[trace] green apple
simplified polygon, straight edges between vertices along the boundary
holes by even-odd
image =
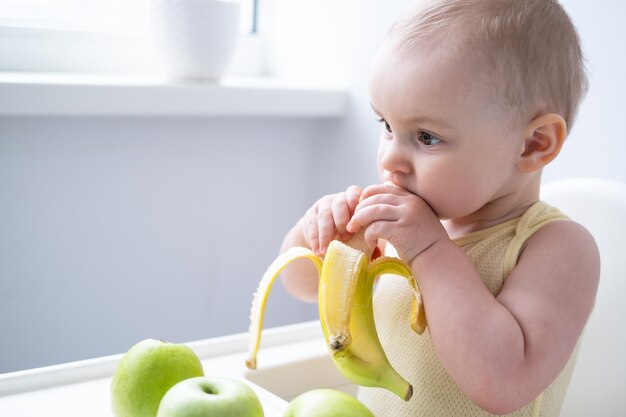
[[[228,378],[208,377],[196,377],[179,382],[167,392],[161,401],[156,417],[263,417],[264,414],[260,400],[252,389],[242,381]]]
[[[291,401],[283,417],[374,417],[373,413],[357,399],[343,392],[332,389],[314,389],[301,394]]]
[[[186,379],[203,375],[203,369],[200,361],[192,349],[182,344],[178,344],[152,339],[146,339],[131,347],[122,358],[115,371],[111,385],[112,410],[115,417],[155,417],[161,400],[165,393],[178,382]]]

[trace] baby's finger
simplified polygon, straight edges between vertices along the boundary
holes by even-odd
[[[332,239],[335,233],[335,228],[330,198],[323,198],[318,206],[318,216],[317,221],[319,240],[319,250],[320,254],[325,254],[328,245]]]
[[[387,231],[388,230],[389,221],[376,221],[368,226],[364,234],[364,238],[369,248],[375,247],[378,243],[379,239],[388,240],[390,236]]]
[[[305,218],[304,225],[304,229],[305,237],[309,244],[312,251],[319,255],[319,231],[317,221],[318,218],[317,205],[315,205],[306,213]]]
[[[365,188],[362,193],[360,197],[360,201],[377,194],[384,194],[407,195],[408,191],[403,188],[396,185],[390,182],[384,182],[386,183],[372,185]]]
[[[361,187],[355,185],[351,185],[346,191],[346,199],[350,212],[353,213],[358,203],[359,203],[360,197],[363,191]]]
[[[396,206],[388,204],[373,204],[359,209],[355,212],[347,226],[347,230],[351,233],[355,233],[363,227],[368,227],[371,223],[379,221],[390,221],[397,220],[398,216]]]
[[[398,206],[402,204],[403,200],[402,196],[394,194],[374,194],[364,199],[359,202],[355,209],[355,213],[369,206],[381,204],[384,205]]]
[[[347,203],[346,198],[346,193],[339,193],[333,200],[331,206],[335,228],[338,233],[342,234],[346,232],[346,226],[350,218],[350,210]]]

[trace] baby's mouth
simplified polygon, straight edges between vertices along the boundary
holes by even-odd
[[[412,189],[407,186],[403,184],[403,182],[398,180],[397,177],[394,181],[393,176],[393,174],[388,174],[390,175],[385,175],[384,179],[382,183],[401,188],[411,193],[416,194]]]

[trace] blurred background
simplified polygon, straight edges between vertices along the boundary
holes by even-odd
[[[48,88],[57,81],[20,81],[23,75],[55,73],[71,80],[77,73],[153,80],[155,69],[145,25],[149,1],[2,0],[0,7],[0,373],[120,353],[144,337],[183,342],[247,331],[250,302],[263,272],[277,254],[282,237],[319,196],[344,189],[351,184],[367,185],[376,182],[375,155],[379,127],[369,106],[367,80],[370,63],[389,26],[409,3],[405,0],[336,1],[264,0],[242,2],[241,44],[228,79],[253,80],[269,95],[278,80],[292,91],[328,90],[341,104],[338,109],[262,114],[251,112],[136,112],[90,110],[89,94],[79,95],[84,111],[60,111],[48,103],[51,113],[26,111],[20,91]],[[544,181],[577,176],[604,177],[626,182],[626,144],[621,126],[626,67],[624,14],[626,3],[616,0],[603,0],[601,4],[580,0],[561,1],[577,25],[588,60],[591,88],[561,156],[545,170]],[[278,281],[270,296],[265,327],[316,319],[318,307],[291,299]],[[201,85],[195,85],[174,96],[185,107],[187,93],[196,98]],[[149,80],[145,95],[161,85]],[[239,98],[242,108],[257,96]],[[76,100],[73,89],[68,89],[67,100]],[[128,88],[113,81],[109,89]],[[33,99],[32,107],[46,108]],[[107,103],[113,109],[125,103]],[[33,43],[38,35],[46,41]]]

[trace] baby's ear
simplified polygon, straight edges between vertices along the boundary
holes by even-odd
[[[528,173],[536,171],[542,168],[553,160],[559,153],[567,135],[567,128],[565,120],[559,115],[554,113],[547,113],[534,118],[528,125],[524,133],[524,146],[518,160],[517,167],[521,172]]]

